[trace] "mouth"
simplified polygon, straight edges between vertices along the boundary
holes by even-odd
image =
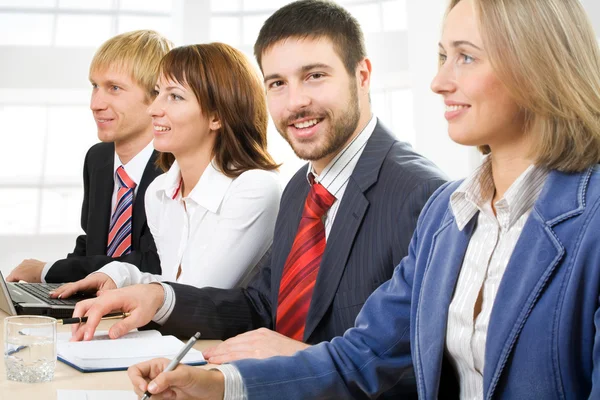
[[[159,134],[167,132],[171,130],[171,128],[166,126],[160,125],[153,125],[153,128],[154,132]]]
[[[96,123],[99,125],[104,125],[109,123],[113,121],[114,121],[114,119],[106,118],[95,118]]]
[[[294,136],[300,139],[307,139],[314,135],[317,130],[319,125],[325,118],[314,118],[305,118],[301,120],[298,120],[288,125],[288,127],[291,131]]]
[[[449,121],[454,119],[460,116],[466,112],[471,106],[469,105],[461,105],[455,104],[453,105],[446,105],[445,110],[445,118]]]

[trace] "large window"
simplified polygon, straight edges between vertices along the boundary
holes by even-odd
[[[0,169],[0,235],[72,234],[79,231],[79,221],[82,196],[82,166],[87,149],[97,141],[96,130],[89,108],[89,91],[86,87],[87,66],[95,49],[109,37],[122,32],[145,28],[155,29],[170,38],[173,22],[173,0],[98,0],[90,1],[68,0],[0,0],[0,51],[10,55],[2,60],[9,72],[0,85],[0,117],[3,122],[4,169]],[[43,63],[31,66],[39,60]]]

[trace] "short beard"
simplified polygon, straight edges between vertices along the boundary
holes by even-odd
[[[326,139],[322,146],[308,151],[304,151],[300,148],[296,148],[286,133],[288,123],[283,126],[277,126],[277,129],[283,138],[289,143],[297,157],[309,161],[317,161],[340,151],[356,130],[360,117],[360,112],[356,81],[352,78],[349,86],[350,92],[350,98],[344,113],[334,120],[332,115],[327,115],[332,124],[330,130],[326,134]],[[315,116],[310,110],[306,110],[294,115],[287,120],[290,121],[301,119],[310,116]]]

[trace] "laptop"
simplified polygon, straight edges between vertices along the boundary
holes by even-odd
[[[67,299],[54,299],[49,297],[49,293],[63,284],[37,283],[20,283],[6,282],[0,271],[0,309],[10,315],[40,315],[58,318],[70,318],[77,302],[83,299],[94,297],[92,294],[77,294]]]

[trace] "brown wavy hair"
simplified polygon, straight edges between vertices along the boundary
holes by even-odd
[[[189,86],[196,97],[204,114],[215,114],[222,125],[217,134],[213,150],[213,155],[217,167],[228,177],[235,177],[250,169],[274,170],[279,167],[267,151],[267,136],[268,114],[263,84],[257,72],[243,53],[226,44],[220,43],[210,43],[178,47],[167,53],[160,63],[159,75],[180,84]],[[156,164],[165,171],[169,169],[176,158],[170,153],[160,153]]]

